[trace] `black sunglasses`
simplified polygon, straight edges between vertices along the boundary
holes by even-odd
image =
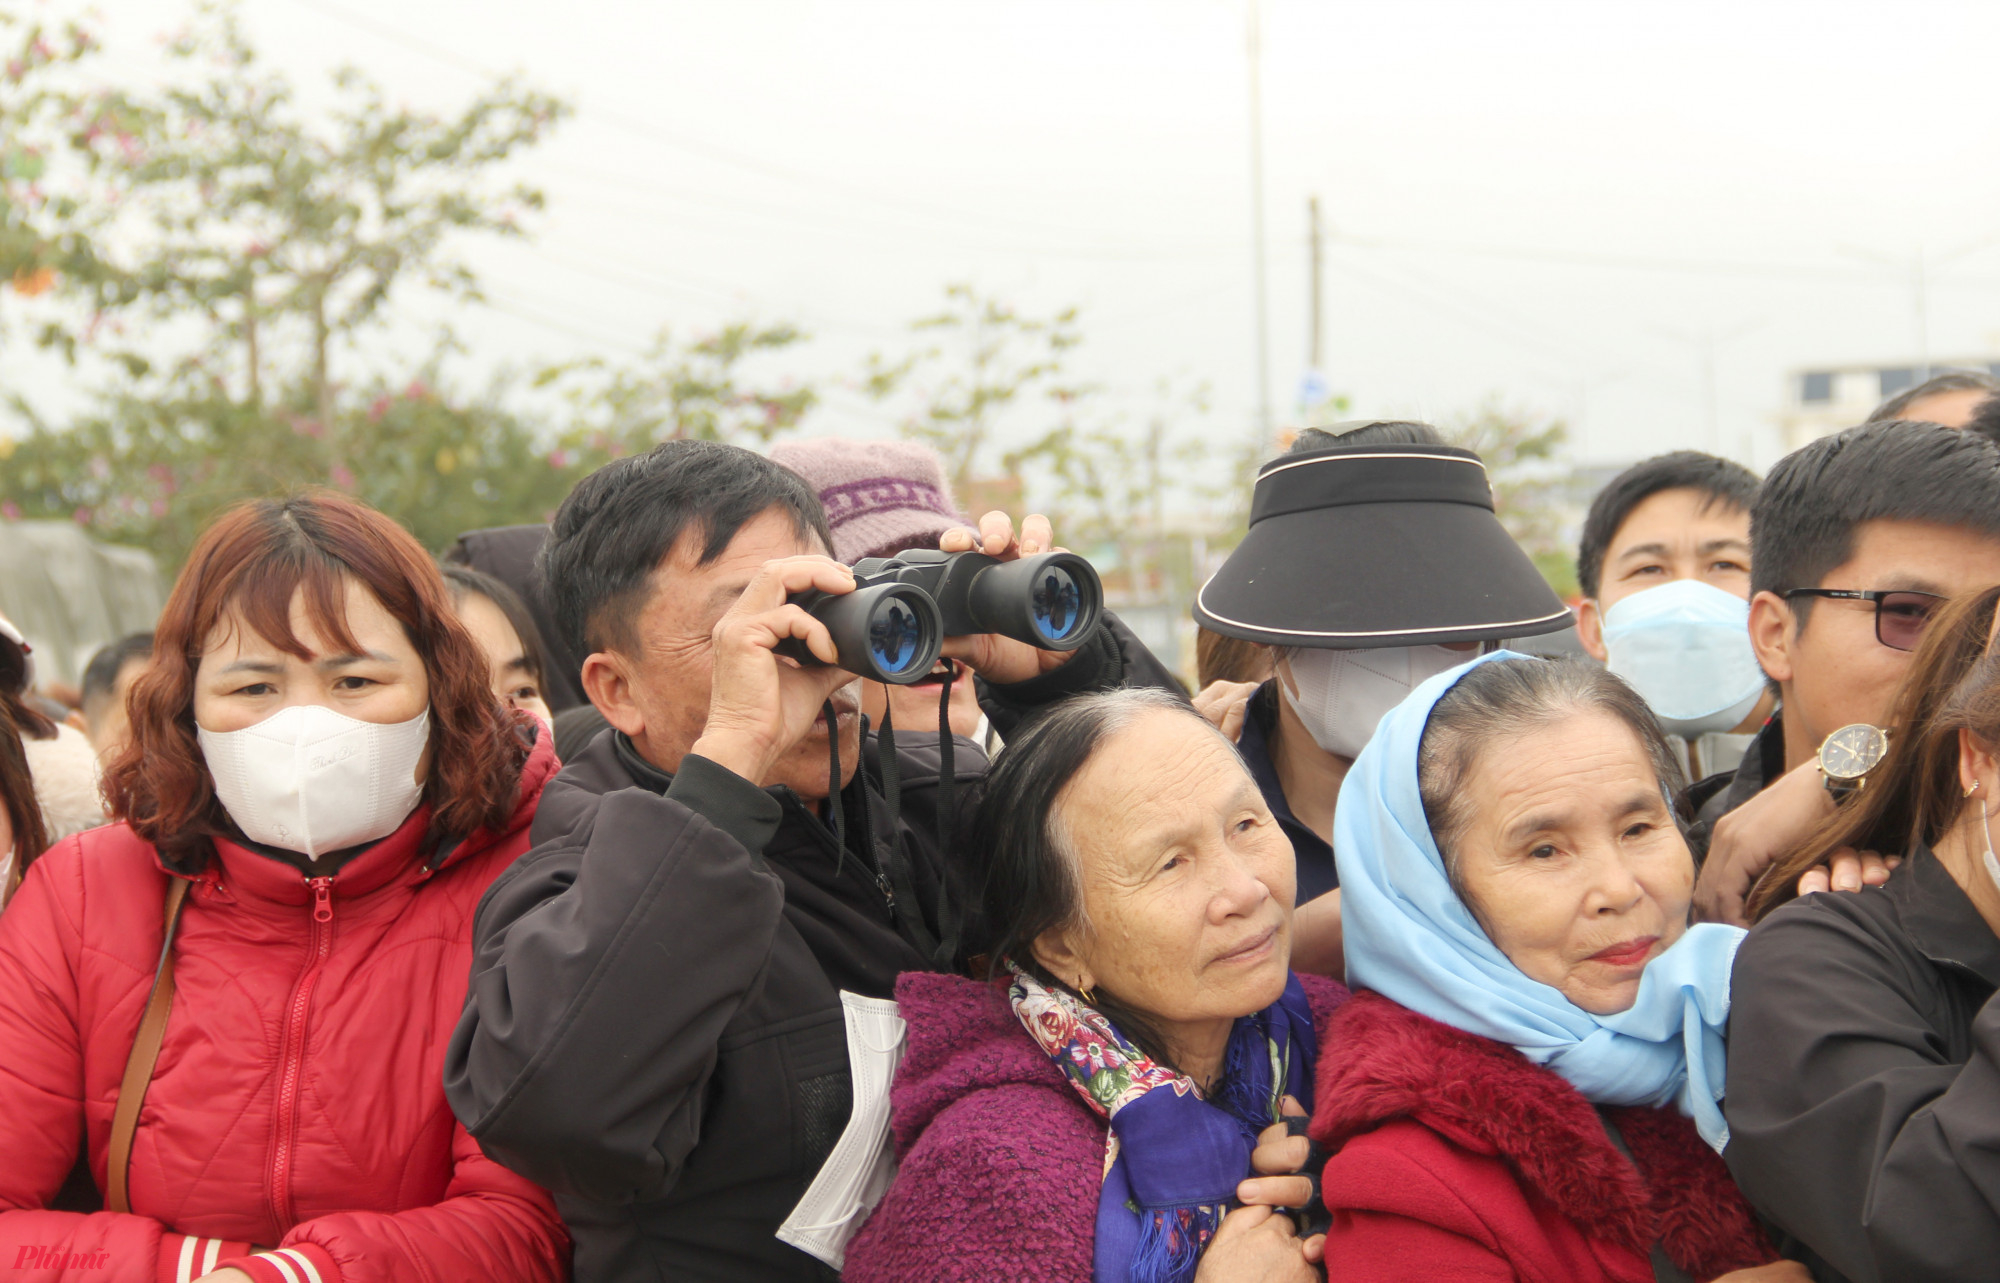
[[[1788,600],[1803,596],[1871,602],[1874,607],[1875,636],[1881,644],[1900,651],[1911,651],[1916,647],[1931,618],[1945,598],[1939,594],[1903,590],[1873,591],[1803,588],[1790,590],[1782,594]]]

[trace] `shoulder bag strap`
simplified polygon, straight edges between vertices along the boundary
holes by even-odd
[[[129,1213],[128,1168],[139,1114],[161,1048],[174,993],[172,949],[178,918],[190,885],[187,879],[170,875],[165,899],[163,940],[153,985],[130,1053],[116,1102],[109,1142],[105,1205],[108,1212]]]

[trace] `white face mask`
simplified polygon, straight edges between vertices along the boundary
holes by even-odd
[[[1627,681],[1642,697],[1669,732],[1691,739],[1707,732],[1731,730],[1754,710],[1767,685],[1747,635],[1748,601],[1697,580],[1681,580],[1647,589],[1617,602],[1602,614],[1608,670]]]
[[[406,722],[386,725],[357,720],[320,705],[289,706],[254,726],[226,733],[198,729],[198,738],[220,801],[250,840],[313,857],[380,839],[395,831],[417,806],[423,789],[414,776],[428,742],[428,710]]]
[[[1279,688],[1317,744],[1329,753],[1352,760],[1372,736],[1382,717],[1425,680],[1476,658],[1477,650],[1457,651],[1438,645],[1362,650],[1307,649],[1293,652],[1288,665],[1299,690],[1295,695],[1280,675]]]
[[[1981,811],[1980,826],[1984,840],[1985,849],[1983,862],[1985,870],[1996,888],[2000,888],[2000,855],[1996,855],[1990,827],[1990,815],[1982,805]]]

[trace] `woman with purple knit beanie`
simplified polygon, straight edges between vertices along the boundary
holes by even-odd
[[[1321,1240],[1267,1205],[1236,1206],[1258,1143],[1303,1130],[1322,1030],[1347,992],[1334,982],[1290,973],[1294,853],[1232,745],[1187,705],[1157,692],[1130,690],[1073,699],[1012,740],[990,774],[967,841],[989,980],[909,972],[896,986],[908,1044],[893,1090],[893,1131],[901,1167],[888,1193],[848,1247],[843,1277],[853,1283],[1003,1279],[1045,1283],[1305,1283],[1317,1279]]]

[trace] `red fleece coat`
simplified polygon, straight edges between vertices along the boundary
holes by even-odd
[[[1326,1251],[1327,1277],[1347,1283],[1429,1280],[1520,1280],[1524,1283],[1654,1283],[1650,1252],[1657,1243],[1674,1262],[1701,1280],[1777,1259],[1721,1160],[1683,1116],[1673,1109],[1619,1108],[1609,1111],[1638,1164],[1619,1153],[1594,1107],[1568,1082],[1507,1046],[1448,1027],[1372,993],[1359,993],[1337,1013],[1319,1061],[1314,1137],[1332,1153],[1323,1171],[1324,1200],[1334,1216]]]
[[[7,1280],[183,1281],[230,1262],[261,1283],[458,1283],[462,1280],[556,1281],[567,1276],[568,1238],[549,1196],[485,1157],[452,1115],[442,1092],[442,1061],[467,991],[473,911],[486,885],[526,848],[534,806],[557,765],[545,734],[524,767],[519,803],[504,833],[480,833],[456,846],[434,872],[421,857],[428,807],[329,879],[307,880],[295,867],[224,841],[188,893],[175,943],[176,992],[162,1048],[138,1122],[129,1170],[131,1215],[43,1210],[84,1148],[99,1189],[104,1186],[110,1125],[120,1083],[161,951],[163,900],[169,877],[150,846],[121,824],[71,837],[38,859],[0,920],[0,1271]],[[244,1257],[250,1243],[284,1250]]]

